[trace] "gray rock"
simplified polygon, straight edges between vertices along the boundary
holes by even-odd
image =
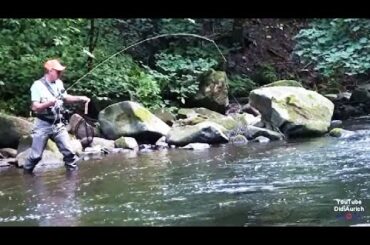
[[[201,143],[216,144],[227,143],[229,139],[223,132],[227,130],[223,128],[223,127],[215,123],[209,122],[203,122],[193,126],[177,127],[171,129],[167,136],[167,142],[169,145],[184,146],[190,143]]]
[[[4,166],[11,165],[16,165],[17,167],[17,159],[15,158],[5,158],[7,159],[2,159],[1,158],[0,163],[4,164]]]
[[[9,167],[12,165],[7,162],[8,161],[1,160],[0,161],[0,168],[5,167]]]
[[[356,133],[352,131],[346,130],[339,128],[336,128],[332,129],[329,133],[330,136],[335,137],[344,138],[348,138],[354,136]]]
[[[253,142],[266,143],[270,142],[270,139],[266,137],[262,136],[259,136],[252,140]]]
[[[166,137],[164,136],[160,138],[155,144],[157,149],[162,149],[169,148],[169,146],[166,142]]]
[[[195,150],[201,150],[210,148],[210,145],[205,143],[191,143],[183,147],[179,147],[182,149]]]
[[[247,139],[253,139],[260,136],[264,136],[264,137],[268,138],[273,141],[276,140],[282,140],[284,139],[284,135],[282,135],[282,134],[268,129],[260,128],[252,126],[247,126],[247,129],[245,133],[243,134],[245,135]]]
[[[331,121],[330,129],[331,128],[332,129],[333,128],[337,128],[342,126],[343,124],[344,123],[340,120],[335,120]]]
[[[142,152],[152,152],[153,150],[153,149],[152,145],[148,144],[141,144],[139,147],[139,151]]]
[[[92,160],[99,160],[103,159],[103,158],[106,154],[106,153],[103,148],[99,145],[95,145],[97,146],[90,147],[86,147],[84,151],[81,155],[81,159],[85,161]]]
[[[248,141],[246,137],[242,135],[237,135],[233,137],[230,137],[230,142],[234,144],[244,144],[248,143]]]
[[[334,104],[328,99],[316,92],[299,87],[267,87],[265,88],[261,88],[251,91],[250,96],[250,104],[258,110],[262,115],[262,119],[267,122],[270,122],[274,128],[278,128],[282,132],[288,137],[311,136],[316,136],[325,134],[329,128],[334,109]]]
[[[134,149],[138,149],[138,144],[134,138],[130,137],[121,137],[114,141],[116,149],[117,148],[121,148]]]
[[[116,154],[123,153],[128,153],[133,151],[134,150],[119,148],[115,148],[113,149],[112,149],[110,153]]]
[[[16,149],[8,148],[3,148],[1,149],[0,150],[0,154],[5,158],[15,158],[17,154],[17,150]]]
[[[103,148],[110,150],[114,148],[115,148],[115,144],[114,140],[108,140],[103,138],[95,137],[94,136],[93,143],[92,141],[91,146],[92,148],[100,146],[101,150]],[[86,149],[85,150],[86,152]]]

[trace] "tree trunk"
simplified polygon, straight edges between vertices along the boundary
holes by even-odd
[[[245,20],[243,19],[234,19],[233,25],[232,36],[233,42],[238,44],[243,48],[245,48],[244,38],[244,34],[243,29],[244,31],[244,26]]]
[[[95,20],[93,19],[91,19],[90,22],[89,40],[89,52],[92,54],[96,46],[97,41],[98,37],[98,32],[96,31],[95,24]],[[93,57],[91,57],[89,56],[87,60],[88,71],[92,70],[93,66]]]
[[[207,36],[213,34],[213,27],[214,23],[213,19],[203,19],[202,22],[202,35]]]

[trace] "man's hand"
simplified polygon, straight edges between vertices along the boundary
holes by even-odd
[[[50,99],[46,102],[44,103],[47,103],[47,107],[50,107],[55,105],[57,101],[55,98],[52,98]]]

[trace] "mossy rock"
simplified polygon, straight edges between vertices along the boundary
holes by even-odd
[[[168,125],[153,114],[139,103],[128,101],[124,101],[109,106],[99,113],[98,119],[102,133],[107,139],[115,140],[122,136],[135,138],[140,143],[154,143],[161,137],[166,135],[170,129]]]
[[[330,125],[334,110],[334,104],[328,99],[316,92],[299,87],[292,87],[287,86],[283,87],[270,87],[260,88],[252,91],[250,95],[250,101],[251,105],[261,112],[263,120],[270,123],[274,128],[278,129],[288,137],[311,136],[317,136],[325,134],[327,132]]]
[[[181,121],[180,120],[180,124],[185,125],[195,125],[202,122],[208,121],[216,123],[222,126],[227,130],[231,130],[235,129],[238,125],[238,121],[237,121],[231,116],[225,116],[217,112],[208,109],[203,107],[199,107],[201,108],[183,108],[178,111],[178,116],[181,118],[185,118],[185,120]]]
[[[212,69],[209,72],[200,77],[199,86],[199,90],[194,98],[190,99],[190,104],[199,106],[204,107],[224,114],[229,103],[228,94],[228,79],[226,73],[223,71],[216,71]]]
[[[33,124],[25,119],[9,115],[2,113],[0,113],[0,148],[7,148],[5,147],[13,148],[17,148],[17,147],[22,136],[25,136],[30,135],[33,127]]]

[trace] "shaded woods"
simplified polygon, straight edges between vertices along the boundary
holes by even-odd
[[[370,21],[361,19],[209,19],[1,19],[0,23],[1,29],[0,44],[0,111],[19,116],[29,116],[29,89],[33,81],[39,78],[43,72],[41,64],[49,57],[58,57],[68,68],[63,78],[66,88],[92,69],[107,57],[135,42],[161,34],[188,33],[200,35],[215,41],[228,62],[224,62],[218,51],[210,42],[190,37],[165,37],[146,42],[116,56],[87,76],[71,89],[71,93],[82,93],[94,99],[90,109],[93,117],[106,106],[124,100],[136,101],[151,109],[167,107],[173,111],[180,107],[191,106],[190,99],[196,95],[201,77],[211,69],[225,71],[228,77],[228,95],[231,100],[241,101],[248,96],[251,90],[265,84],[283,79],[298,80],[304,87],[323,93],[337,93],[354,90],[358,83],[366,81],[370,61],[366,54],[370,41],[366,38]]]

